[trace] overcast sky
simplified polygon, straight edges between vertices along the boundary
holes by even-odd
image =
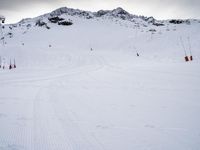
[[[158,19],[165,19],[180,18],[184,19],[191,18],[196,18],[200,19],[200,0],[0,0],[0,15],[4,15],[6,18],[6,23],[14,23],[19,21],[23,18],[35,17],[42,14],[50,12],[60,7],[64,7],[77,8],[85,10],[96,11],[102,9],[113,9],[117,7],[121,7],[133,14],[140,15],[148,16],[152,16]]]

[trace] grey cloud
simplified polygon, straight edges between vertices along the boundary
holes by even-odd
[[[51,3],[53,4],[58,2],[60,1],[52,0],[0,0],[0,11],[1,9],[6,10],[17,10],[24,7],[33,5],[34,4],[44,3],[51,4]]]
[[[157,5],[158,6],[162,7],[163,9],[173,7],[186,8],[199,8],[200,10],[200,0],[116,0],[118,1],[112,0],[101,0],[103,4],[104,3],[111,3],[109,2],[115,3],[119,2],[128,4],[129,5],[141,4],[142,5],[149,5],[149,7]],[[99,3],[99,0],[0,0],[0,9],[17,9],[22,7],[26,5],[29,6],[27,5],[32,6],[30,5],[40,3],[53,4],[51,5],[58,3],[83,3],[81,4],[86,3],[88,4],[93,3],[93,4],[97,2]]]

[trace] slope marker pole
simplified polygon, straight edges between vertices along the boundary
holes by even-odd
[[[190,61],[193,61],[193,59],[191,47],[190,37],[188,35],[188,41],[190,54]]]
[[[14,58],[14,68],[16,68],[16,63]]]
[[[11,60],[10,58],[10,63],[9,68],[11,71],[12,67]]]
[[[182,37],[180,37],[180,41],[184,51],[185,57],[185,61],[188,62],[189,60],[188,56],[187,55],[185,47],[183,42]]]

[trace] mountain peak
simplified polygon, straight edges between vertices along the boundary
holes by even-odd
[[[88,19],[99,18],[109,18],[107,19],[113,18],[130,21],[131,22],[143,22],[144,24],[149,23],[153,24],[156,20],[153,18],[154,19],[153,21],[149,21],[148,18],[149,17],[139,16],[131,14],[122,8],[120,7],[118,7],[112,10],[100,10],[96,12],[86,11],[78,9],[76,9],[65,7],[61,7],[49,13],[36,17],[37,20],[43,20],[53,17],[58,17],[62,15],[71,16],[75,16]],[[24,20],[20,23],[26,22],[28,20]],[[140,20],[137,20],[138,19]]]
[[[55,10],[50,13],[50,16],[59,16],[63,14],[67,14],[68,15],[73,16],[77,15],[75,16],[85,17],[89,19],[91,18],[98,17],[107,16],[111,16],[116,18],[120,18],[124,20],[130,20],[136,16],[134,15],[132,15],[123,9],[124,8],[119,7],[115,9],[111,10],[100,10],[96,12],[85,11],[83,10],[69,8],[65,7],[61,7],[61,8]]]
[[[117,8],[112,10],[113,13],[120,14],[130,14],[122,8],[121,7],[117,7]]]

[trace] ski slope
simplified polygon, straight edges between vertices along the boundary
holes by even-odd
[[[49,23],[50,30],[40,27],[33,27],[28,30],[22,26],[12,30],[13,38],[6,37],[6,46],[1,46],[1,55],[6,61],[6,69],[0,69],[0,150],[123,150],[200,150],[200,121],[199,117],[200,109],[200,43],[200,23],[195,22],[190,25],[185,24],[156,27],[152,26],[136,28],[129,21],[108,19],[104,18],[86,19],[74,16],[63,15],[74,22],[72,26],[60,26]],[[181,36],[189,56],[188,36],[190,38],[194,61],[184,62],[184,52],[180,40]],[[8,70],[9,60],[16,59],[17,69]],[[155,34],[146,31],[153,28],[157,29]],[[138,51],[140,57],[135,56]],[[4,32],[8,32],[8,26]]]

